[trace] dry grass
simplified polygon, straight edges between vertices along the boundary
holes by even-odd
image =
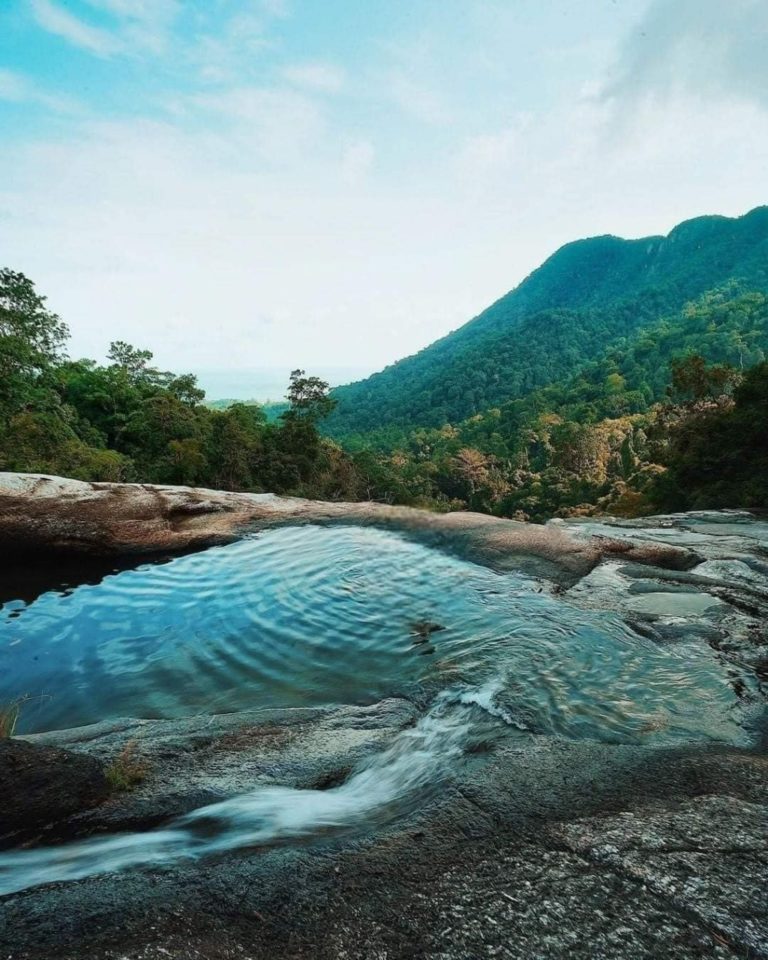
[[[0,739],[6,739],[10,738],[14,735],[24,698],[20,698],[0,705]]]
[[[46,694],[34,695],[26,694],[6,703],[0,703],[0,739],[7,739],[13,737],[15,733],[19,718],[25,705],[32,703],[40,703],[51,698]]]
[[[127,742],[116,759],[105,769],[105,776],[108,784],[113,791],[127,791],[132,789],[146,778],[148,771],[148,764],[138,756],[137,743],[134,739]]]

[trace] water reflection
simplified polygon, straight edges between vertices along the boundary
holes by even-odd
[[[661,648],[631,632],[617,616],[579,609],[542,591],[536,582],[519,574],[499,574],[378,529],[303,527],[273,530],[242,542],[108,576],[98,583],[46,593],[30,603],[14,600],[0,608],[0,698],[34,697],[19,724],[21,732],[65,727],[119,716],[170,717],[257,707],[371,702],[427,681],[442,685],[498,683],[497,702],[531,732],[615,740],[708,737],[742,743],[738,701],[721,665],[707,647]],[[424,624],[446,628],[425,631]]]

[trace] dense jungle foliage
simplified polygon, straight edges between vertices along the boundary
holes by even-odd
[[[681,225],[666,238],[628,242],[606,237],[565,246],[517,290],[467,326],[404,364],[413,372],[431,367],[432,393],[415,395],[419,377],[398,386],[400,364],[377,376],[395,385],[383,391],[377,378],[329,393],[325,382],[295,370],[288,387],[288,403],[265,410],[253,403],[205,402],[194,376],[157,370],[150,352],[114,341],[106,365],[66,357],[67,329],[25,275],[0,270],[0,469],[60,474],[83,479],[171,483],[343,499],[372,499],[444,510],[471,509],[524,519],[605,512],[630,516],[666,509],[768,505],[768,207],[740,219],[704,218]],[[417,425],[400,415],[410,401],[425,414]],[[380,414],[371,420],[369,403],[380,404]],[[359,421],[365,429],[339,429]],[[370,383],[369,399],[360,393]]]
[[[538,521],[552,516],[603,511],[631,515],[660,509],[711,506],[768,506],[768,472],[758,470],[760,457],[768,448],[768,412],[760,406],[759,383],[768,380],[768,296],[760,292],[746,292],[735,282],[687,304],[680,312],[641,329],[632,337],[617,343],[564,380],[454,424],[408,430],[392,427],[346,439],[360,470],[364,457],[370,465],[372,489],[389,489],[394,501],[438,503],[448,508],[466,508]],[[707,435],[721,422],[723,435],[717,448],[707,442]],[[725,465],[728,455],[745,465],[741,476]],[[748,458],[736,457],[736,450],[756,448]],[[697,477],[695,463],[703,467]]]
[[[463,327],[421,351],[362,381],[333,391],[340,404],[325,428],[338,439],[386,427],[439,427],[446,423],[454,424],[569,377],[579,366],[602,356],[605,350],[633,336],[639,329],[679,312],[686,303],[734,278],[742,281],[746,289],[768,292],[768,207],[759,207],[741,218],[703,217],[680,224],[667,236],[628,240],[608,236],[577,241],[561,248],[521,284]]]
[[[191,374],[174,375],[151,366],[152,354],[117,340],[111,345],[108,364],[101,366],[91,360],[68,360],[65,354],[68,329],[47,307],[29,279],[8,269],[0,271],[0,469],[59,474],[81,479],[187,484],[234,490],[264,490],[325,498],[358,496],[351,461],[334,442],[321,438],[316,424],[334,406],[324,382],[295,370],[288,388],[289,406],[275,422],[269,423],[263,411],[254,404],[232,404],[222,411],[203,406],[204,394]]]

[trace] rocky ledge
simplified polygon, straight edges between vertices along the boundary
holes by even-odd
[[[768,658],[768,525],[744,512],[692,514],[635,521],[565,521],[538,528],[474,515],[439,516],[368,504],[331,504],[176,488],[80,484],[48,478],[7,477],[0,482],[0,544],[40,556],[50,547],[77,552],[105,549],[113,556],[199,547],[235,538],[262,525],[296,522],[379,523],[501,568],[528,562],[565,603],[613,609],[631,624],[644,643],[705,645],[724,662],[752,672],[756,682],[735,694],[750,701],[754,747],[744,749],[718,744],[599,743],[536,735],[492,734],[452,769],[439,788],[371,828],[360,827],[210,858],[32,888],[0,899],[0,955],[11,960],[123,960],[413,958],[768,958],[768,760],[764,700]],[[263,785],[333,792],[365,758],[380,752],[424,715],[430,690],[372,705],[264,711],[172,721],[127,720],[22,738],[31,750],[72,751],[95,790],[79,812],[48,811],[18,834],[19,821],[5,824],[5,846],[157,828],[176,816]],[[100,799],[98,772],[132,745],[146,772],[135,788]],[[5,782],[6,810],[26,802]]]
[[[0,900],[0,952],[10,960],[168,960],[391,958],[427,957],[454,960],[482,957],[629,958],[768,957],[768,761],[762,753],[723,747],[658,748],[534,737],[497,742],[455,769],[451,777],[398,818],[378,824],[375,830],[355,830],[143,871],[137,870],[31,889]],[[149,774],[140,786],[68,821],[72,834],[154,828],[178,813],[255,786],[276,784],[332,791],[359,761],[384,747],[420,713],[421,705],[401,699],[370,706],[264,712],[161,723],[130,721],[37,737],[105,762],[129,740],[137,742]]]
[[[93,483],[40,475],[0,473],[0,555],[12,563],[21,555],[47,560],[50,556],[122,558],[200,549],[232,541],[251,531],[282,524],[313,523],[340,523],[378,526],[437,543],[477,561],[505,568],[522,567],[537,574],[570,582],[592,570],[604,557],[618,553],[623,559],[677,569],[688,569],[699,560],[695,552],[666,543],[633,541],[602,535],[575,539],[556,525],[542,526],[465,512],[442,514],[370,502],[354,503],[316,501],[263,494],[236,493],[194,488],[140,484]]]

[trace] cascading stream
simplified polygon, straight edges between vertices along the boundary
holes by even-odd
[[[177,819],[166,828],[150,832],[125,834],[43,849],[0,854],[0,897],[45,883],[69,881],[130,868],[161,866],[184,859],[196,859],[221,853],[283,843],[294,838],[360,827],[387,811],[392,815],[408,800],[436,788],[462,756],[472,730],[471,707],[477,707],[521,730],[523,726],[492,702],[499,684],[489,683],[475,690],[448,690],[439,695],[432,707],[413,728],[401,732],[390,747],[357,770],[343,785],[327,790],[301,790],[273,785],[202,808]]]
[[[331,831],[366,828],[402,813],[405,803],[437,787],[455,768],[472,737],[490,718],[519,736],[542,735],[639,743],[707,739],[747,744],[741,702],[723,665],[704,644],[659,647],[639,636],[614,614],[580,609],[521,574],[499,574],[389,533],[365,528],[298,528],[275,530],[238,543],[107,577],[99,584],[47,593],[31,603],[11,602],[0,608],[0,699],[27,693],[40,699],[23,718],[27,732],[67,727],[117,716],[175,717],[267,706],[371,703],[427,683],[443,689],[421,720],[339,786],[323,791],[270,786],[191,812],[163,829],[0,855],[0,895],[39,884],[279,843]]]

